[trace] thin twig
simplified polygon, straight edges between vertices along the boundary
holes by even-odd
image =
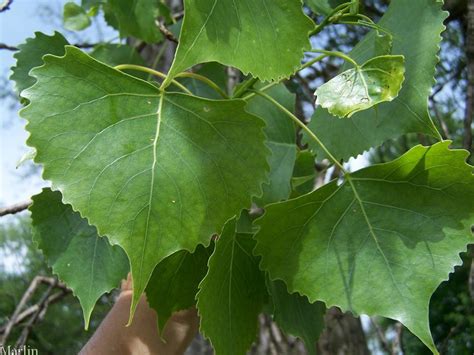
[[[165,38],[177,44],[178,44],[178,40],[170,30],[168,30],[162,22],[158,20],[155,21],[155,22],[158,28]]]
[[[173,20],[176,21],[177,21],[184,17],[184,11],[182,11],[175,13],[173,16]]]
[[[31,297],[38,285],[40,284],[41,280],[40,276],[36,276],[31,283],[23,295],[12,316],[6,325],[2,336],[0,339],[0,344],[5,344],[14,324],[15,324],[18,316],[28,301]]]
[[[395,340],[392,348],[393,353],[398,353],[402,355],[404,354],[403,339],[403,325],[399,322],[397,322],[395,326],[396,332],[396,340]]]
[[[308,82],[305,78],[302,77],[300,73],[296,73],[295,75],[295,79],[299,81],[302,91],[305,95],[307,97],[308,101],[314,104],[315,98],[314,94],[314,90],[312,90]]]
[[[29,201],[26,201],[9,206],[2,208],[0,208],[0,217],[11,214],[15,214],[17,213],[25,210],[31,205],[32,201],[28,200]]]
[[[9,45],[4,43],[0,43],[0,50],[18,51],[19,49],[18,47]],[[85,49],[86,48],[92,48],[97,45],[96,44],[90,43],[82,43],[78,44],[72,44],[76,47]]]
[[[435,116],[438,120],[442,129],[443,137],[445,139],[450,139],[450,136],[449,129],[446,123],[438,109],[437,104],[437,103],[433,97],[432,102],[433,103],[432,107],[435,114]]]
[[[378,324],[376,322],[371,316],[370,319],[370,320],[372,324],[376,331],[377,336],[382,346],[382,347],[387,353],[392,354],[389,344],[383,332],[380,328]]]
[[[38,303],[38,308],[34,314],[31,317],[23,329],[20,336],[15,344],[15,348],[22,348],[26,343],[29,334],[33,326],[38,319],[41,313],[47,309],[48,305],[47,301],[56,284],[50,284],[47,290],[43,294],[43,295]],[[56,282],[57,284],[57,279]]]
[[[22,311],[40,284],[47,284],[53,287],[60,288],[64,294],[70,292],[66,285],[57,281],[57,279],[52,277],[36,276],[32,281],[27,289],[23,295],[14,312],[5,326],[0,329],[0,333],[3,333],[0,339],[0,345],[6,343],[7,339],[11,332],[14,326],[24,319],[29,313],[25,314],[22,314],[28,310],[28,309],[23,312]],[[54,298],[49,301],[51,302],[54,301]]]
[[[38,311],[39,307],[39,305],[38,304],[34,304],[26,309],[17,316],[14,326],[18,325],[20,323],[29,317],[33,314]],[[72,292],[69,289],[65,288],[60,291],[50,295],[47,301],[48,304],[53,304],[57,302]],[[3,334],[5,332],[6,326],[4,326],[0,328],[0,334]]]
[[[17,51],[18,49],[17,47],[11,46],[4,43],[0,43],[0,49],[3,49],[11,51]]]

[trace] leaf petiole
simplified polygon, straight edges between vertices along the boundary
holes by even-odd
[[[196,73],[188,72],[182,72],[178,74],[177,73],[176,78],[180,77],[183,78],[190,78],[201,81],[202,82],[206,84],[213,89],[224,98],[226,99],[230,98],[229,97],[215,82],[204,76]]]
[[[242,99],[246,100],[256,95],[256,91],[262,92],[267,90],[279,84],[282,81],[277,81],[279,82],[274,82],[270,83],[263,87],[259,89],[246,90],[246,92],[251,92],[244,96],[242,96]],[[295,71],[298,72],[309,67],[315,63],[329,56],[327,54],[323,54],[313,59],[312,59],[305,63],[298,69]]]
[[[386,34],[391,36],[391,33],[382,27],[372,22],[369,22],[364,20],[352,21],[348,21],[343,19],[337,22],[340,24],[342,24],[360,26],[365,27],[377,30],[377,31],[382,32]]]
[[[315,63],[322,60],[323,59],[329,56],[328,54],[323,54],[317,57],[312,59],[305,63],[297,70],[298,72],[313,65]]]
[[[245,93],[249,91],[253,88],[254,84],[258,82],[258,79],[253,77],[246,82],[240,87],[236,90],[233,96],[233,98],[238,98],[242,97]]]
[[[326,56],[331,56],[338,57],[342,59],[347,62],[351,63],[356,69],[359,69],[360,67],[358,63],[347,55],[341,52],[337,51],[331,51],[320,49],[313,49],[309,52],[320,53],[322,53],[328,55]]]
[[[263,87],[259,89],[253,89],[246,91],[249,93],[241,98],[244,100],[247,100],[255,96],[256,94],[256,92],[262,92],[267,90],[279,84],[281,82],[272,82]]]
[[[145,72],[163,79],[166,79],[167,75],[163,73],[153,69],[146,67],[138,65],[130,64],[122,64],[114,67],[114,69],[121,71],[124,70],[133,70]],[[190,95],[194,94],[188,89],[180,83],[175,80],[172,80],[171,82],[185,92]]]
[[[327,155],[334,164],[343,172],[346,177],[350,173],[348,173],[343,166],[329,151],[324,144],[307,126],[292,113],[277,101],[269,95],[260,91],[252,90],[252,92],[264,98],[276,106],[276,107],[287,115],[301,128],[318,144]]]
[[[323,30],[326,26],[334,22],[335,18],[335,16],[337,20],[338,16],[342,15],[349,9],[352,4],[350,3],[344,3],[334,8],[334,9],[329,15],[325,17],[321,23],[317,25],[315,29],[310,33],[310,37],[317,34]]]

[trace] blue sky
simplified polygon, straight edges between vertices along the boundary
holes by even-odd
[[[105,24],[100,15],[95,19],[93,25],[84,31],[77,33],[66,31],[62,26],[62,9],[67,0],[14,0],[10,7],[10,10],[0,13],[0,42],[15,46],[25,41],[26,38],[33,36],[35,31],[40,31],[50,35],[56,30],[62,33],[71,43],[94,42],[101,40],[111,40],[117,38],[118,33]],[[27,135],[24,129],[25,121],[18,116],[19,104],[10,98],[0,99],[0,207],[25,200],[40,190],[42,186],[48,185],[40,179],[39,174],[31,173],[32,169],[31,163],[23,165],[16,170],[17,163],[25,153],[29,150],[25,143]],[[1,86],[10,75],[10,67],[15,64],[14,51],[0,50],[0,84]],[[12,82],[8,82],[7,88],[0,87],[1,92],[6,90],[13,91]]]

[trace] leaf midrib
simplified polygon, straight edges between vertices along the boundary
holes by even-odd
[[[153,147],[153,160],[151,169],[150,190],[149,195],[147,216],[145,226],[144,241],[143,239],[139,270],[138,274],[140,279],[142,274],[146,245],[147,245],[149,230],[149,224],[151,215],[153,194],[154,189],[155,173],[156,166],[157,162],[157,146],[159,138],[162,114],[162,109],[164,98],[164,90],[161,94],[157,110],[157,119],[156,130],[154,139],[152,147]],[[158,248],[159,244],[159,239],[156,247]]]

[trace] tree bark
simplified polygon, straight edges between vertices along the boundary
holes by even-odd
[[[356,318],[348,313],[343,313],[337,308],[333,307],[328,310],[325,318],[326,328],[323,333],[322,333],[318,342],[318,353],[321,355],[344,355],[348,354],[357,355],[369,355],[370,353],[367,346],[367,342],[361,324],[360,318]]]
[[[444,5],[444,9],[448,11],[449,12],[449,16],[447,20],[448,22],[454,20],[459,19],[463,20],[463,17],[466,12],[466,9],[468,0],[445,0]]]
[[[472,126],[474,111],[474,0],[469,0],[467,7],[467,16],[466,20],[467,24],[467,29],[465,38],[466,44],[467,75],[467,92],[465,113],[464,122],[464,128],[463,147],[472,153],[473,138],[472,131]]]

